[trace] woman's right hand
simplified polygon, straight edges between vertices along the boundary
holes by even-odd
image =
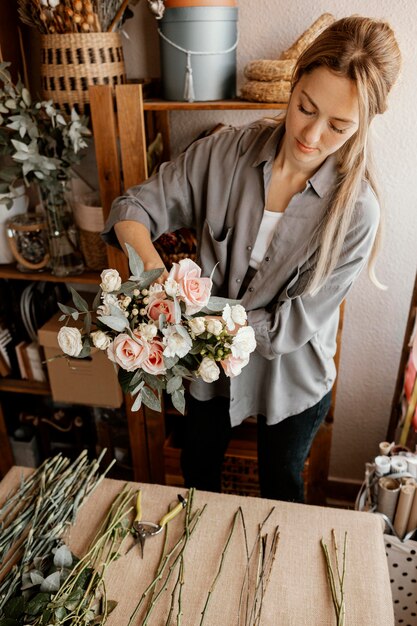
[[[155,282],[161,284],[168,278],[168,272],[159,254],[153,244],[148,230],[144,225],[139,222],[128,220],[124,220],[115,224],[114,229],[119,242],[126,255],[127,251],[125,244],[131,245],[137,252],[143,261],[145,271],[162,268],[164,269],[163,273],[158,278]]]

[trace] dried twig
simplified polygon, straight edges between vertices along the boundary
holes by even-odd
[[[347,531],[345,533],[342,560],[341,564],[339,560],[339,550],[335,532],[332,528],[332,545],[334,553],[334,557],[337,577],[337,581],[328,547],[322,537],[321,544],[326,563],[327,575],[337,622],[337,626],[345,626],[345,599],[344,586],[346,570]]]

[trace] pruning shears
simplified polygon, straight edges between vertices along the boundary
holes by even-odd
[[[141,497],[142,493],[140,489],[137,494],[136,505],[136,515],[132,525],[131,531],[135,538],[135,544],[133,545],[139,544],[141,549],[141,557],[143,558],[145,540],[160,533],[170,520],[171,521],[186,507],[187,499],[178,494],[179,503],[174,508],[164,515],[158,523],[146,521],[142,521],[142,510]]]

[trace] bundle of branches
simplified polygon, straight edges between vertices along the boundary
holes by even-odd
[[[101,475],[97,474],[104,451],[98,459],[90,462],[87,457],[87,452],[83,451],[79,457],[72,463],[60,454],[44,462],[33,474],[21,480],[20,484],[0,508],[0,617],[7,601],[11,598],[22,583],[24,573],[34,560],[52,552],[68,526],[74,522],[78,509],[101,481],[111,466]]]

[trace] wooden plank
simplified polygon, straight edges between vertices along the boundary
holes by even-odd
[[[178,101],[169,101],[157,99],[148,99],[144,101],[144,110],[162,111],[171,110],[223,110],[283,110],[287,109],[287,103],[273,103],[253,102],[241,100],[227,100],[207,101],[191,102],[193,103]]]
[[[125,403],[131,452],[134,478],[135,481],[149,482],[151,481],[147,440],[148,438],[146,428],[146,424],[143,407],[138,411],[132,412],[133,400],[130,395],[125,395]]]
[[[35,381],[6,378],[0,378],[0,391],[14,393],[36,395],[51,395],[51,391],[49,383],[39,382]]]
[[[117,137],[112,88],[107,85],[96,85],[89,87],[90,106],[97,164],[101,200],[103,208],[104,220],[108,217],[113,200],[121,194],[120,164],[118,154]],[[108,246],[107,251],[109,267],[117,269],[125,280],[128,275],[128,264],[124,253],[113,247]]]
[[[143,107],[142,88],[140,84],[135,85],[120,85],[116,87],[116,96],[120,142],[121,158],[123,173],[123,188],[127,189],[132,186],[144,181],[147,177],[147,165],[146,146]]]
[[[170,160],[171,148],[170,130],[169,115],[169,111],[161,111],[154,114],[157,116],[157,131],[161,132],[163,145],[162,158],[161,156],[162,162]]]
[[[0,477],[3,477],[10,469],[14,463],[14,459],[12,450],[9,439],[2,409],[0,404],[0,448],[1,452],[0,457]]]
[[[18,269],[15,264],[7,264],[3,265],[0,265],[0,279],[24,280],[52,282],[68,283],[97,284],[99,281],[99,273],[91,270],[86,271],[79,275],[65,276],[56,276],[48,272],[33,272],[27,271],[23,272]]]

